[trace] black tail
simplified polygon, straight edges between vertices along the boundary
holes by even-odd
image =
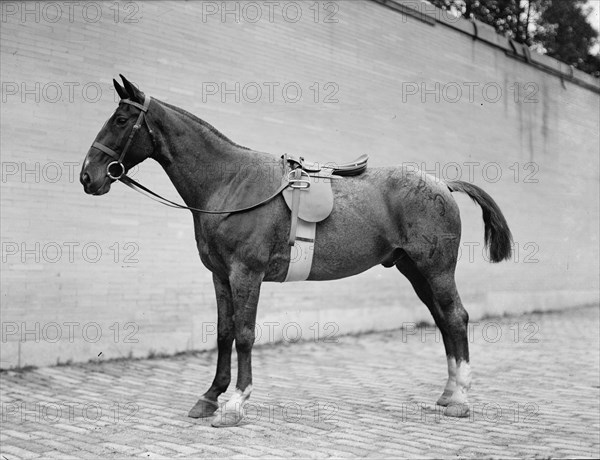
[[[461,192],[465,193],[482,208],[485,231],[484,237],[485,245],[489,250],[491,262],[497,263],[510,258],[512,254],[512,236],[506,220],[497,204],[490,195],[480,188],[472,184],[461,181],[451,181],[446,183],[451,192]]]

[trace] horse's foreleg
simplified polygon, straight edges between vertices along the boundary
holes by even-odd
[[[212,384],[208,391],[202,396],[191,410],[188,415],[194,418],[202,418],[212,416],[219,409],[218,397],[227,390],[231,380],[231,355],[234,336],[233,307],[231,288],[227,280],[223,281],[213,274],[213,282],[215,287],[217,302],[218,317],[217,330],[217,341],[218,353],[216,374]]]
[[[230,280],[233,298],[235,341],[238,363],[238,372],[235,394],[220,408],[211,424],[216,427],[229,427],[238,425],[242,421],[244,414],[244,405],[250,396],[252,389],[252,379],[251,356],[252,349],[255,339],[255,323],[262,276],[240,268],[232,274]]]

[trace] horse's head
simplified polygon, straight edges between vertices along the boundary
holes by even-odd
[[[108,192],[112,183],[117,180],[133,167],[152,155],[154,150],[153,133],[148,122],[146,113],[151,100],[121,75],[124,87],[114,80],[113,81],[116,90],[121,99],[118,107],[102,128],[96,137],[86,156],[80,175],[80,180],[86,193],[96,195],[102,195]]]

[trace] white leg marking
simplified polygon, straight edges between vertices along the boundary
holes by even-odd
[[[444,392],[444,393],[449,392],[451,395],[455,391],[456,387],[456,380],[457,368],[456,361],[454,357],[447,357],[448,369],[448,378]]]
[[[244,405],[248,398],[249,398],[252,391],[252,385],[249,385],[243,392],[237,388],[235,392],[225,404],[221,406],[219,410],[215,414],[215,416],[211,424],[215,427],[220,427],[237,426],[242,420],[244,416]]]
[[[439,405],[446,406],[454,404],[467,404],[467,393],[471,384],[471,372],[469,363],[462,361],[457,365],[455,358],[449,356],[448,361],[448,379],[443,393],[436,403]]]
[[[221,409],[224,412],[241,412],[244,404],[250,396],[252,389],[252,385],[248,385],[248,386],[243,392],[239,389],[237,389],[227,402],[223,406]]]
[[[463,361],[457,366],[456,373],[456,388],[455,395],[452,400],[462,404],[467,402],[467,393],[470,388],[471,384],[471,371],[470,366],[468,362]]]
[[[442,394],[438,400],[436,404],[443,406],[447,406],[451,401],[452,397],[457,389],[456,376],[457,370],[456,361],[454,357],[447,357],[448,373],[448,377],[446,385]]]
[[[448,399],[446,396],[446,390],[440,399],[444,401],[447,404],[441,404],[446,406],[445,415],[453,417],[467,417],[470,412],[467,395],[469,389],[471,384],[471,374],[469,362],[462,361],[455,367],[455,389]]]

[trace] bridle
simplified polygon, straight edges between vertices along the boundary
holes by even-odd
[[[146,116],[151,100],[151,96],[145,95],[145,97],[143,105],[128,99],[123,99],[119,102],[134,106],[140,110],[138,117],[127,140],[123,149],[120,154],[100,142],[95,141],[92,145],[115,160],[107,164],[106,174],[111,179],[120,181],[134,190],[164,205],[180,209],[190,210],[196,212],[210,214],[226,214],[237,213],[251,210],[259,207],[267,203],[273,199],[288,187],[297,188],[305,188],[300,184],[296,184],[297,180],[293,179],[290,174],[289,182],[284,181],[280,187],[271,195],[260,202],[253,205],[232,210],[217,211],[200,209],[179,204],[163,197],[127,176],[123,161],[132,143],[134,137],[145,122],[152,139],[153,137],[153,132],[147,120]],[[118,173],[113,174],[110,169],[116,166],[120,167]]]
[[[153,135],[153,132],[149,125],[145,116],[151,101],[151,97],[145,94],[145,99],[143,105],[140,104],[129,99],[122,99],[120,102],[128,104],[138,108],[140,112],[123,149],[120,155],[115,152],[114,150],[99,142],[94,142],[92,146],[111,156],[115,161],[110,162],[107,166],[107,176],[114,180],[119,180],[124,177],[127,177],[125,173],[125,168],[123,164],[123,160],[131,145],[133,138],[144,122],[145,122],[151,136]],[[115,164],[120,168],[120,172],[116,174],[111,173],[111,169]]]

